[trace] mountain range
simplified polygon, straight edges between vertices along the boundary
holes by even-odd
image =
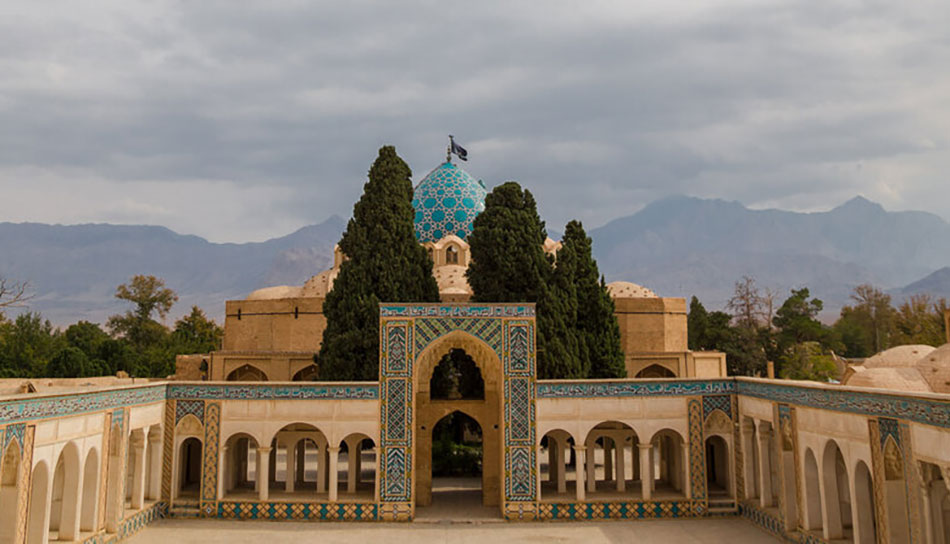
[[[772,289],[780,303],[792,288],[804,286],[825,302],[825,319],[833,319],[855,285],[867,282],[888,290],[896,300],[918,292],[950,297],[950,224],[934,214],[914,211],[892,212],[860,196],[829,211],[810,213],[750,209],[737,202],[679,196],[657,200],[637,212],[588,231],[594,242],[594,254],[608,281],[623,279],[643,285],[664,296],[699,297],[708,308],[721,309],[731,295],[735,281],[745,275],[755,278],[759,286]],[[115,288],[135,274],[158,275],[181,297],[170,315],[171,320],[197,305],[219,321],[223,316],[225,300],[241,298],[257,288],[273,285],[298,285],[331,265],[333,247],[345,227],[345,220],[334,216],[319,224],[304,227],[289,235],[257,243],[213,243],[196,236],[178,234],[164,227],[93,224],[63,226],[32,223],[0,223],[0,277],[29,281],[35,295],[28,306],[61,326],[82,319],[100,322],[128,307],[114,298]]]

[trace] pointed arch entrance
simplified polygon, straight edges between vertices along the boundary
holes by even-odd
[[[475,420],[482,431],[482,504],[498,505],[505,517],[518,517],[531,512],[537,498],[537,475],[534,402],[536,369],[535,313],[534,305],[494,304],[435,304],[413,305],[380,304],[380,421],[381,427],[379,480],[380,518],[388,520],[412,519],[415,515],[415,507],[431,504],[432,430],[443,417],[459,411]],[[432,398],[432,378],[440,362],[454,350],[462,350],[475,364],[484,383],[483,398]]]
[[[481,504],[485,506],[500,506],[502,401],[503,393],[501,389],[503,381],[500,360],[485,342],[464,331],[456,330],[448,333],[434,341],[417,357],[415,377],[415,423],[417,440],[415,462],[416,507],[432,505],[433,466],[446,461],[444,456],[451,453],[436,449],[437,456],[433,459],[433,439],[442,438],[434,435],[437,425],[457,412],[474,421],[480,434],[481,452]],[[473,362],[475,367],[466,374],[466,362]],[[445,387],[445,381],[455,382],[453,387]],[[454,380],[444,378],[457,373]],[[451,442],[460,447],[461,443]]]

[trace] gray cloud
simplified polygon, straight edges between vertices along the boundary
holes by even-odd
[[[658,5],[598,2],[342,3],[268,2],[250,6],[229,1],[122,3],[27,3],[4,8],[0,30],[0,220],[63,222],[103,221],[159,224],[219,241],[261,240],[337,214],[348,216],[379,145],[393,142],[419,178],[443,158],[446,132],[454,132],[472,154],[467,169],[490,185],[516,178],[537,194],[546,220],[555,229],[574,216],[594,227],[665,195],[683,193],[740,200],[748,205],[823,210],[859,193],[895,209],[924,209],[950,217],[950,192],[946,187],[950,117],[950,4],[938,1],[909,3],[757,1],[667,2]]]

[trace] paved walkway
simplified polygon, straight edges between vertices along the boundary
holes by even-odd
[[[131,544],[235,544],[247,542],[260,542],[268,544],[297,544],[309,542],[350,544],[364,542],[427,544],[432,543],[490,543],[513,542],[604,544],[610,543],[703,544],[707,543],[750,544],[773,544],[777,541],[748,522],[739,518],[715,519],[585,522],[515,523],[454,523],[296,522],[169,519],[157,521],[127,541]]]

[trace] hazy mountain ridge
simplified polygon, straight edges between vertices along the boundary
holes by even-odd
[[[252,290],[275,283],[301,284],[314,274],[326,268],[332,260],[332,250],[346,224],[341,218],[334,216],[320,224],[304,227],[289,235],[262,242],[238,244],[210,242],[198,236],[178,234],[164,227],[93,224],[63,226],[32,223],[0,223],[0,276],[29,281],[35,294],[29,306],[60,325],[82,319],[103,322],[106,317],[128,307],[114,298],[115,288],[135,274],[152,274],[160,277],[181,296],[172,313],[172,318],[185,313],[196,303],[214,317],[224,316],[224,300],[244,297]]]
[[[868,282],[889,290],[896,299],[921,291],[950,297],[950,225],[938,216],[923,212],[891,212],[859,196],[829,211],[812,213],[748,209],[740,203],[679,196],[659,200],[632,214],[590,231],[600,268],[609,281],[620,279],[642,284],[665,296],[698,296],[709,308],[721,308],[732,292],[734,282],[743,275],[755,276],[760,286],[773,288],[781,302],[793,287],[806,286],[826,303],[827,316],[837,313],[855,285]],[[239,298],[260,287],[285,284],[298,285],[331,265],[333,249],[347,223],[336,215],[318,225],[306,226],[289,235],[257,243],[214,243],[197,236],[178,234],[164,227],[96,224],[66,226],[31,223],[0,223],[0,276],[31,281],[37,296],[29,305],[59,325],[85,319],[101,322],[127,307],[113,298],[115,287],[137,273],[158,275],[181,296],[171,316],[175,318],[196,303],[219,320],[223,315],[225,300]]]
[[[734,281],[745,274],[755,277],[761,286],[774,288],[783,300],[791,287],[806,286],[834,312],[846,302],[854,285],[867,282],[886,288],[900,288],[950,263],[950,225],[938,216],[924,212],[890,212],[860,196],[829,211],[809,213],[750,209],[737,202],[672,196],[652,203],[633,215],[620,218],[591,231],[595,255],[608,279],[626,279],[645,285],[666,296],[697,296],[711,307],[721,307],[731,294]]]

